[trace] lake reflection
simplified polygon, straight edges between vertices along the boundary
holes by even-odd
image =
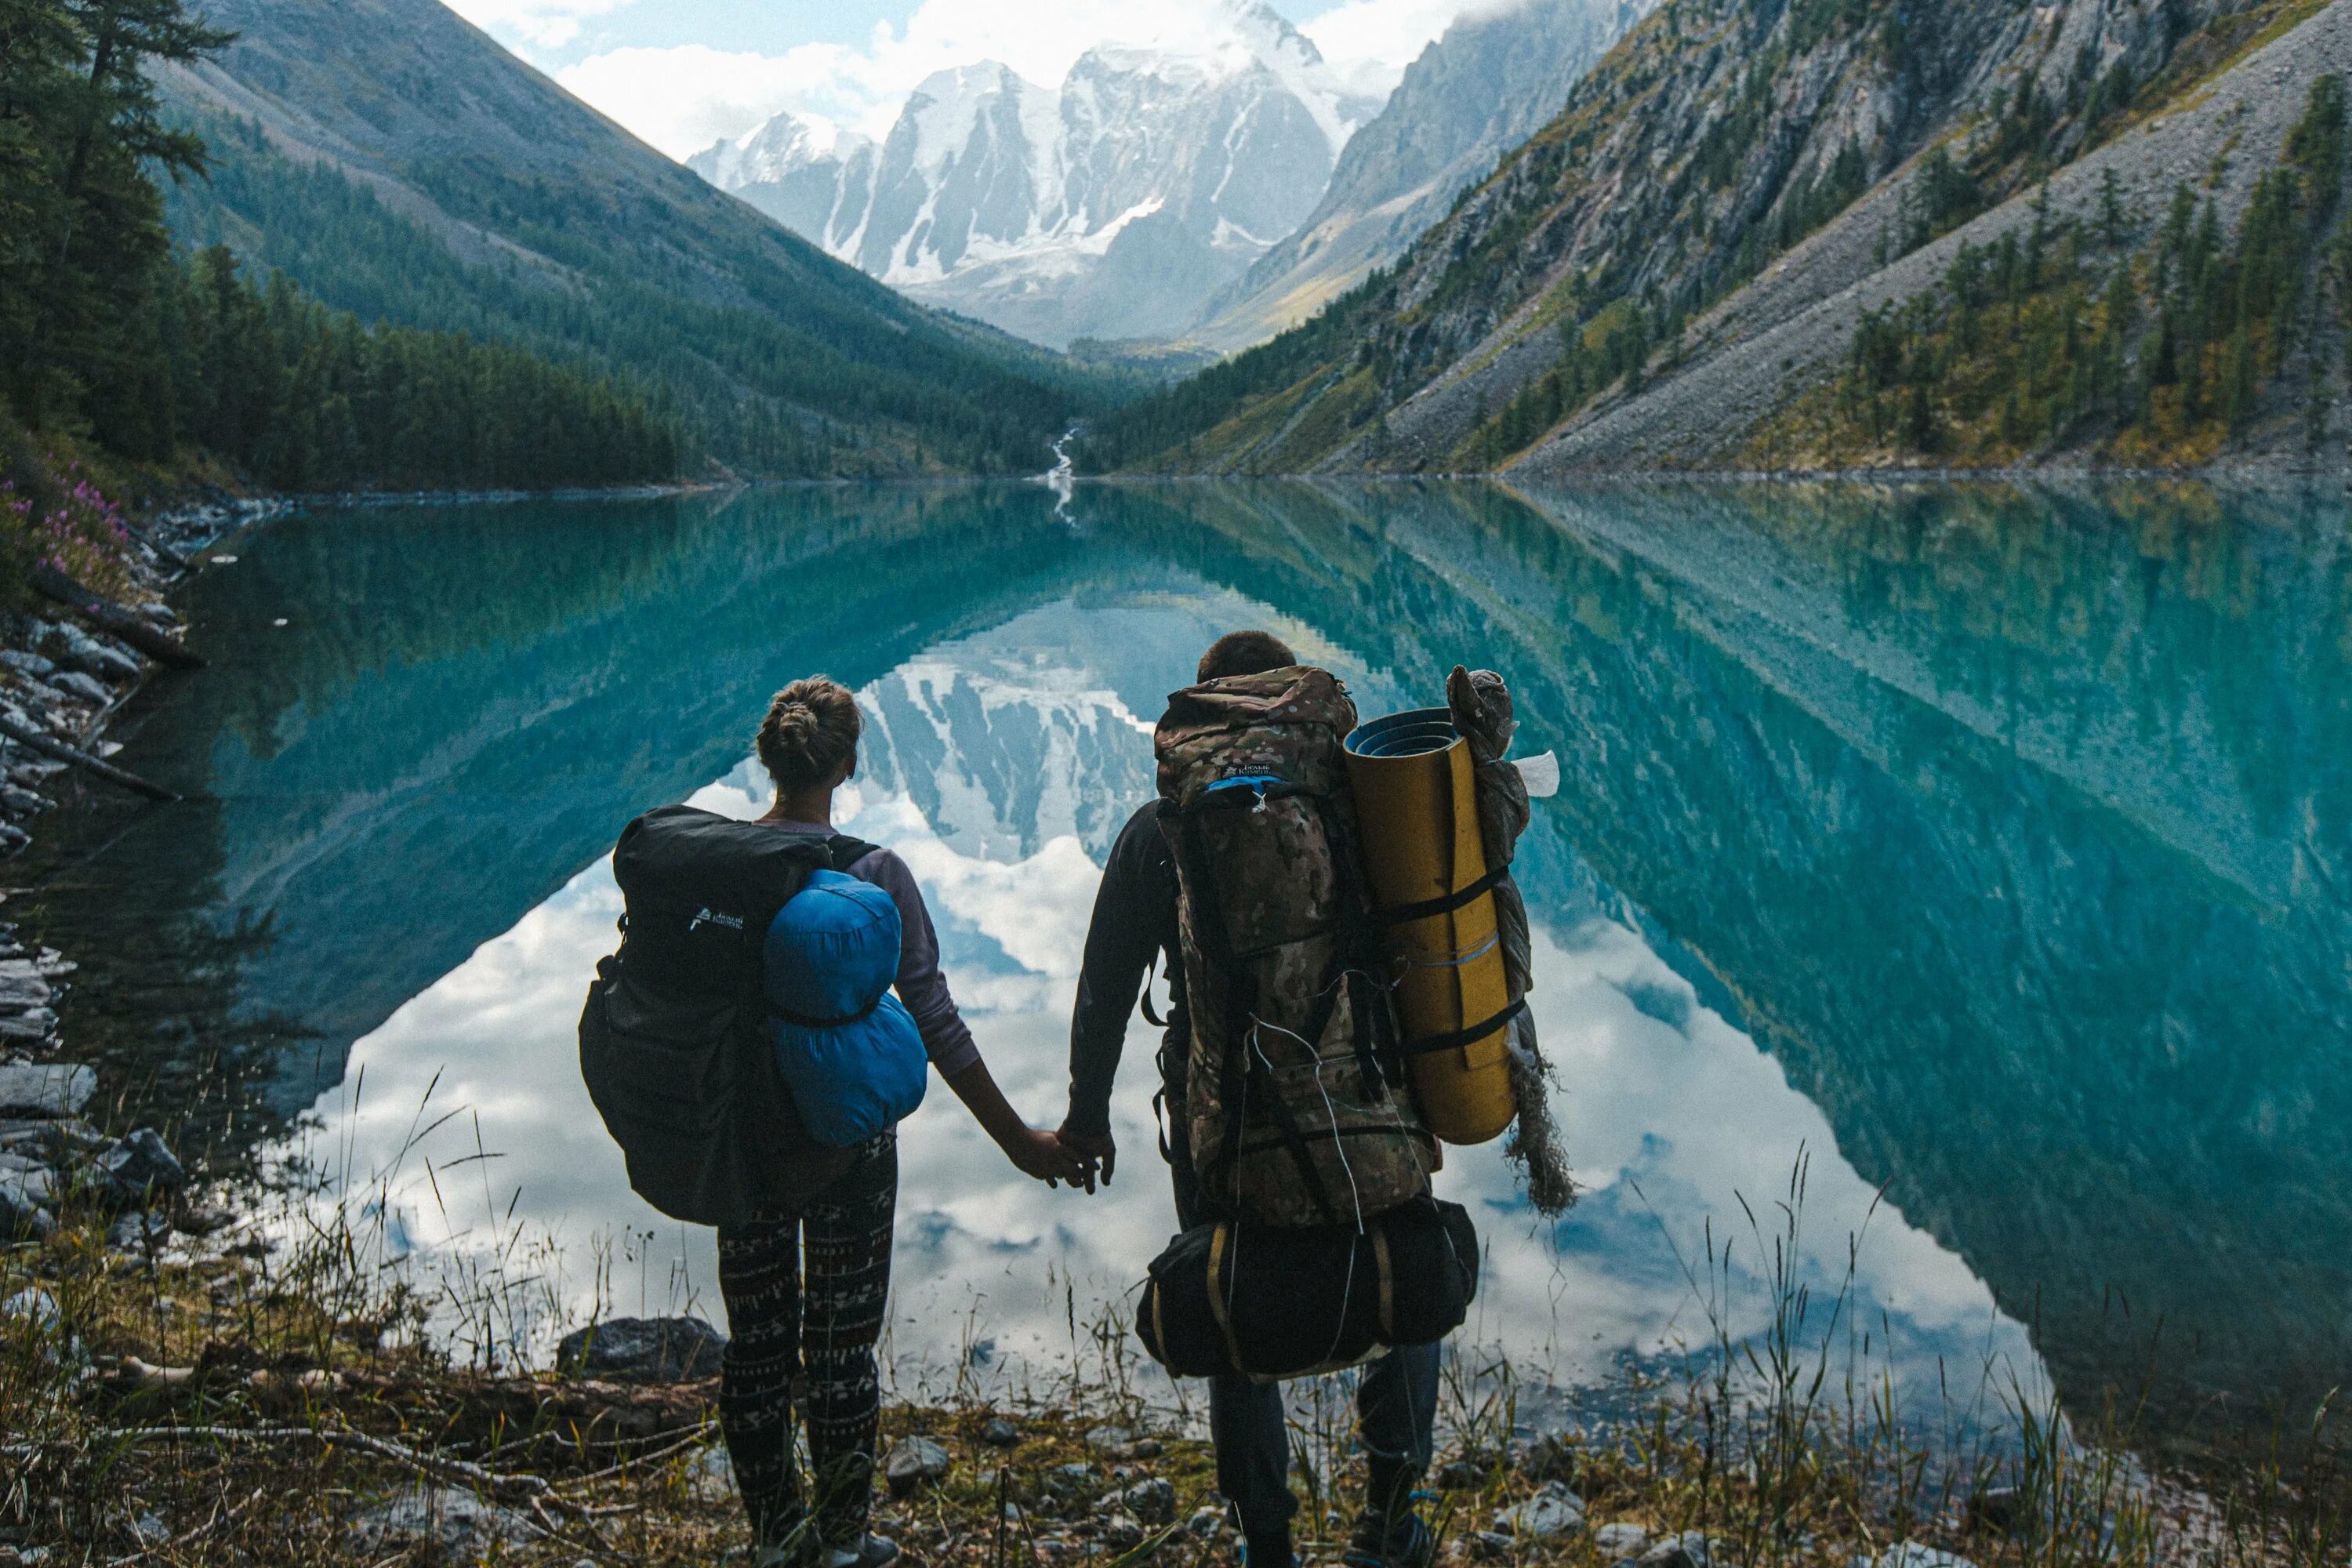
[[[1059,1119],[1069,998],[1099,858],[1150,784],[1149,725],[1216,632],[1267,624],[1345,676],[1366,713],[1431,701],[1458,658],[1503,669],[1518,691],[1529,746],[1561,752],[1564,791],[1540,807],[1519,868],[1538,928],[1538,1023],[1562,1079],[1561,1117],[1588,1197],[1558,1226],[1537,1222],[1495,1150],[1454,1152],[1441,1186],[1478,1209],[1493,1258],[1473,1333],[1568,1380],[1710,1337],[1710,1311],[1750,1332],[1767,1307],[1741,1201],[1766,1214],[1806,1158],[1802,1275],[1827,1300],[1854,1268],[1851,1324],[1911,1392],[2051,1378],[2077,1406],[2157,1377],[2159,1436],[2317,1396],[2352,1359],[2352,1219],[2343,1184],[2352,1087],[2352,595],[2340,513],[2262,497],[2152,489],[2070,498],[1992,489],[1789,487],[1518,495],[1493,487],[1290,485],[1083,489],[1066,524],[1045,491],[1017,487],[789,490],[709,500],[327,514],[274,525],[194,586],[188,607],[215,669],[156,690],[122,731],[127,763],[209,798],[142,815],[93,804],[45,916],[117,955],[87,966],[68,1031],[224,1142],[286,1137],[362,1177],[392,1169],[399,1228],[433,1259],[552,1236],[547,1278],[570,1306],[717,1309],[709,1246],[637,1205],[576,1080],[572,1026],[619,908],[603,853],[634,811],[679,798],[744,815],[760,809],[747,737],[772,688],[816,668],[856,685],[875,724],[846,828],[905,854],[939,915],[950,976],[998,1077],[1033,1120]],[[1109,1194],[1053,1194],[1016,1177],[942,1089],[907,1127],[893,1344],[911,1375],[942,1375],[979,1345],[995,1373],[1057,1363],[1164,1241],[1172,1218],[1152,1142],[1146,1031],[1136,1028],[1115,1114],[1126,1160]],[[1709,1228],[1732,1257],[1729,1292],[1706,1285]],[[161,1045],[142,1007],[172,1008]],[[402,1155],[414,1128],[460,1113]]]

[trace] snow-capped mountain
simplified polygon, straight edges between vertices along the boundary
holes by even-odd
[[[1308,40],[1259,0],[1230,0],[1219,36],[1146,47],[1104,44],[1081,56],[1057,89],[1044,88],[992,61],[939,73],[921,83],[882,142],[787,114],[691,159],[688,167],[837,256],[912,295],[1058,348],[1079,337],[1129,338],[1171,335],[1316,209],[1347,140],[1380,102],[1349,89]]]
[[[1619,39],[1654,9],[1658,0],[1517,0],[1517,4],[1473,7],[1413,62],[1381,112],[1349,144],[1315,213],[1209,303],[1186,339],[1226,353],[1256,343],[1304,320],[1373,270],[1393,260],[1446,213],[1458,195],[1559,112],[1573,87]]]

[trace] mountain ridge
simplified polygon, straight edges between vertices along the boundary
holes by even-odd
[[[186,243],[228,242],[335,306],[407,324],[509,338],[547,354],[629,374],[661,390],[711,456],[733,471],[785,476],[1041,470],[1049,440],[1110,387],[988,327],[925,310],[747,211],[576,100],[433,0],[207,0],[211,20],[242,35],[215,59],[161,75],[173,106],[215,144],[215,178],[172,194],[173,228]]]
[[[1564,112],[1479,185],[1389,274],[1304,326],[1183,387],[1108,417],[1081,453],[1090,468],[1263,472],[1470,469],[1506,467],[1564,426],[1607,415],[1622,440],[1584,447],[1579,468],[1772,467],[1723,416],[1666,459],[1638,438],[1663,416],[1652,396],[1724,351],[1721,325],[1801,312],[1992,212],[2012,231],[2027,220],[2033,188],[2160,107],[2210,114],[2214,91],[2259,89],[2241,55],[2254,36],[2309,26],[2336,7],[2209,0],[2149,12],[2112,0],[2074,0],[2027,13],[1992,0],[1931,7],[1890,0],[1669,0],[1577,87]],[[1741,387],[1751,415],[1825,387],[1861,319],[1831,310],[1794,385]],[[2243,196],[2273,162],[2243,154],[2225,167],[2172,171],[2186,184],[2212,178]]]
[[[785,113],[689,158],[687,166],[835,255],[922,301],[979,318],[1023,337],[1059,348],[1078,338],[1174,337],[1209,298],[1296,227],[1323,194],[1341,148],[1375,109],[1329,68],[1311,41],[1259,0],[1231,0],[1228,35],[1207,45],[1148,48],[1105,42],[1084,52],[1057,87],[1045,88],[992,60],[936,73],[918,86],[883,142]]]

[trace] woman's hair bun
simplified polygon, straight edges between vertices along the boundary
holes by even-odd
[[[854,770],[863,723],[853,694],[839,683],[822,676],[795,681],[775,694],[757,738],[757,752],[781,791],[791,792],[838,782]]]

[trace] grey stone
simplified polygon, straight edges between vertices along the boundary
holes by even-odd
[[[37,1332],[55,1330],[60,1324],[61,1315],[58,1303],[47,1291],[37,1288],[26,1288],[0,1302],[0,1322],[28,1322]]]
[[[97,1081],[95,1071],[86,1066],[54,1064],[0,1067],[0,1116],[68,1118],[79,1112],[96,1094]]]
[[[1126,1551],[1140,1544],[1146,1533],[1142,1523],[1132,1516],[1122,1511],[1114,1511],[1102,1519],[1100,1534],[1104,1543],[1116,1550]]]
[[[1153,1478],[1138,1482],[1119,1494],[1119,1499],[1128,1511],[1148,1525],[1164,1525],[1173,1521],[1177,1500],[1176,1492],[1172,1483],[1163,1478]]]
[[[184,1189],[188,1180],[184,1167],[154,1130],[142,1127],[99,1156],[94,1163],[113,1193],[124,1202],[139,1202],[156,1193],[176,1193]]]
[[[89,675],[78,670],[60,672],[50,678],[49,684],[71,697],[102,707],[112,700],[112,693],[108,687]]]
[[[1215,1507],[1203,1507],[1195,1510],[1188,1519],[1185,1525],[1186,1534],[1195,1540],[1213,1542],[1221,1536],[1228,1523],[1224,1511]]]
[[[1512,1445],[1511,1456],[1513,1466],[1529,1479],[1538,1483],[1556,1482],[1572,1486],[1577,1479],[1578,1450],[1575,1446],[1556,1436],[1548,1436],[1517,1441]]]
[[[38,974],[18,975],[0,974],[0,1009],[19,1012],[45,1006],[55,995],[54,988]]]
[[[1515,1555],[1516,1543],[1512,1536],[1496,1531],[1474,1531],[1461,1538],[1468,1554],[1481,1559],[1493,1561],[1507,1560]]]
[[[419,1487],[365,1511],[352,1521],[352,1538],[372,1553],[426,1542],[436,1543],[445,1560],[472,1562],[499,1547],[520,1546],[537,1539],[543,1533],[520,1512],[486,1500],[458,1488]]]
[[[107,1147],[110,1142],[85,1122],[76,1119],[53,1120],[0,1120],[0,1150],[26,1155],[55,1166],[78,1155]]]
[[[54,1219],[44,1203],[34,1197],[26,1184],[31,1179],[28,1173],[0,1173],[0,1240],[25,1239],[46,1242],[55,1232]]]
[[[1058,1496],[1065,1497],[1075,1495],[1089,1488],[1099,1479],[1100,1473],[1095,1465],[1082,1460],[1053,1467],[1045,1475],[1045,1484],[1049,1491]]]
[[[925,1484],[934,1485],[945,1479],[952,1470],[952,1458],[945,1447],[929,1436],[910,1436],[895,1444],[885,1463],[885,1477],[891,1497],[905,1498]]]
[[[1650,1547],[1653,1538],[1648,1529],[1637,1523],[1620,1521],[1600,1527],[1593,1534],[1593,1545],[1603,1563],[1614,1563],[1639,1556]]]
[[[1559,1482],[1548,1482],[1535,1497],[1495,1514],[1494,1530],[1525,1540],[1554,1540],[1571,1534],[1584,1528],[1586,1509],[1582,1499]]]
[[[142,1256],[162,1247],[172,1234],[173,1226],[168,1216],[152,1211],[132,1210],[119,1215],[109,1227],[106,1241],[109,1247],[115,1250]]]
[[[0,1016],[0,1038],[25,1043],[36,1043],[46,1040],[57,1031],[58,1016],[47,1006],[36,1006],[14,1015]],[[10,838],[11,834],[21,836],[21,831],[0,824],[0,845],[16,847]],[[33,1109],[29,1107],[8,1106],[10,1110]]]
[[[556,1360],[558,1372],[567,1376],[639,1382],[687,1382],[719,1375],[727,1338],[698,1318],[662,1319],[615,1319],[570,1333],[559,1343]]]
[[[1091,1429],[1084,1436],[1088,1447],[1098,1452],[1116,1453],[1123,1456],[1135,1441],[1135,1436],[1131,1429],[1124,1426],[1107,1425]]]
[[[1949,1552],[1933,1548],[1915,1542],[1903,1542],[1883,1552],[1875,1561],[1875,1568],[1975,1568],[1975,1564],[1969,1559]]]
[[[0,805],[5,805],[8,810],[24,815],[33,815],[51,809],[53,803],[43,795],[13,784],[0,786]]]
[[[1001,1417],[995,1417],[984,1424],[978,1436],[979,1441],[985,1445],[999,1447],[1013,1447],[1021,1442],[1021,1430],[1011,1422]]]
[[[1727,1568],[1719,1556],[1721,1543],[1709,1538],[1700,1531],[1687,1531],[1658,1541],[1633,1561],[1647,1568]]]
[[[53,661],[38,654],[22,650],[0,650],[0,663],[33,679],[44,679],[55,672],[58,667]]]
[[[712,1504],[727,1502],[734,1494],[736,1484],[730,1455],[722,1443],[706,1448],[688,1464],[687,1471],[688,1487],[697,1500]]]

